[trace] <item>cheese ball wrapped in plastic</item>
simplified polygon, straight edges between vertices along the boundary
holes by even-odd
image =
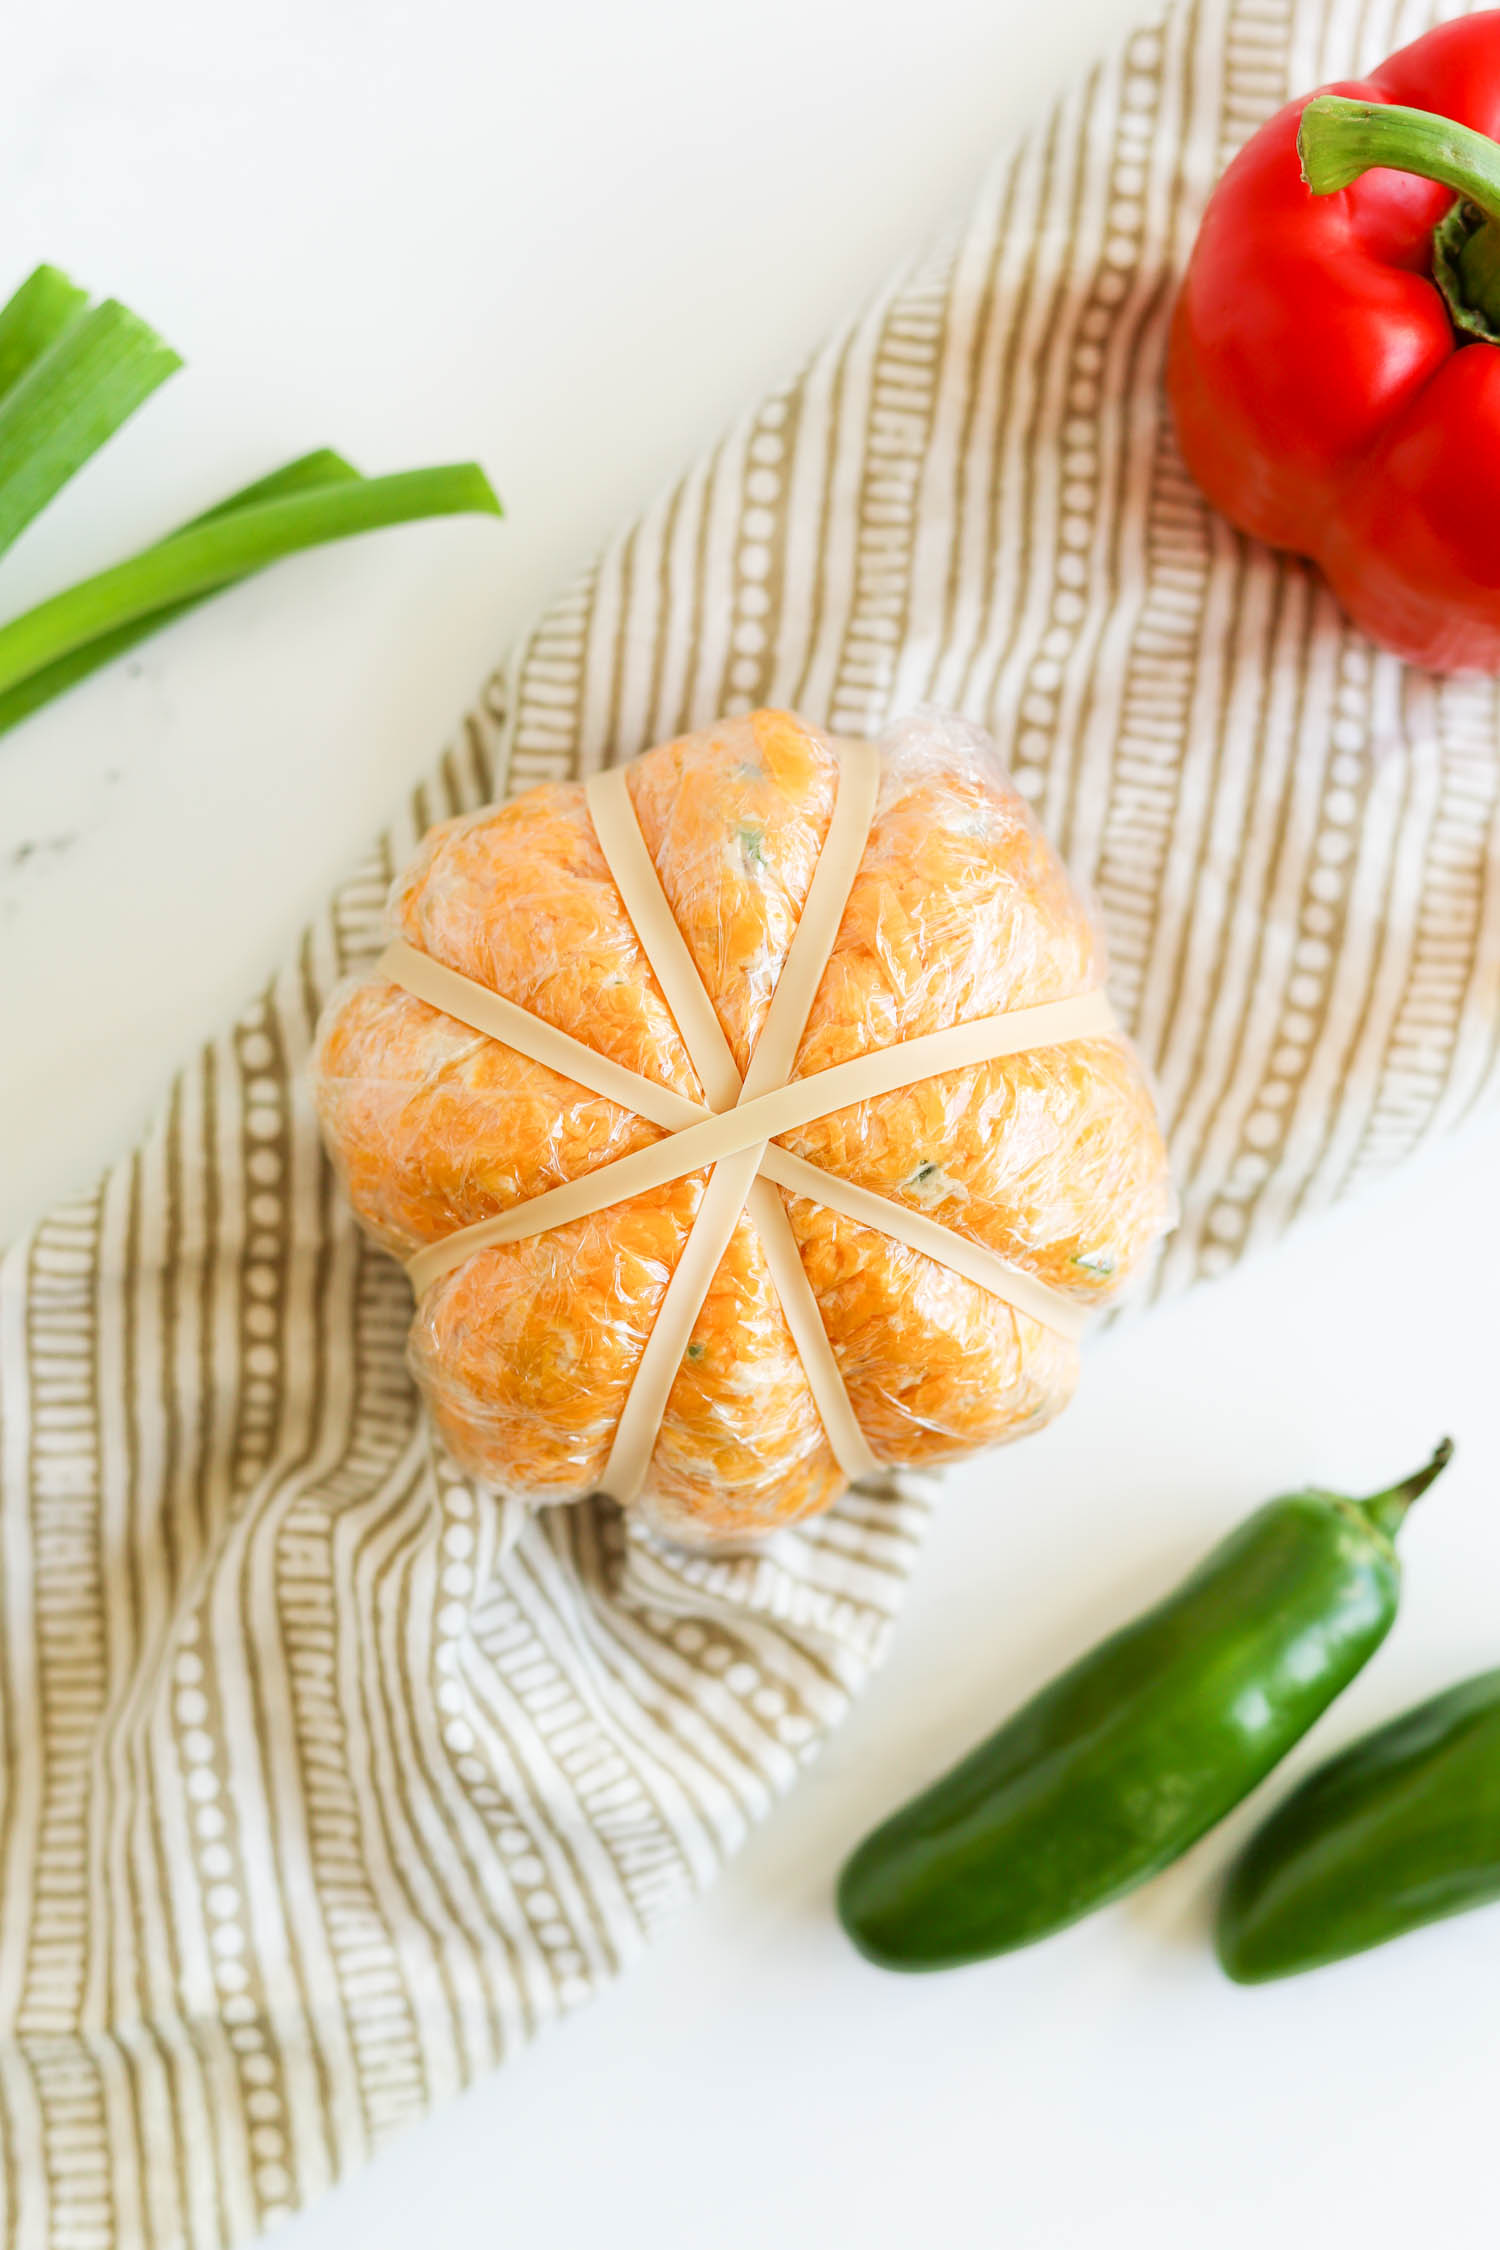
[[[859,1467],[940,1462],[1039,1429],[1068,1399],[1077,1377],[1076,1314],[1116,1293],[1166,1223],[1166,1162],[1149,1092],[1129,1048],[1107,1027],[948,1067],[804,1119],[771,1141],[761,1170],[670,1364],[634,1501],[662,1528],[697,1541],[741,1540],[829,1506]],[[826,961],[808,995],[791,1083],[934,1033],[1095,992],[1103,966],[1089,921],[985,738],[955,719],[910,719],[882,743],[878,795]],[[705,1165],[518,1240],[452,1243],[449,1266],[420,1288],[410,1359],[443,1442],[467,1472],[538,1504],[606,1490],[623,1414],[704,1202],[711,1170]],[[315,1089],[326,1140],[358,1217],[378,1242],[408,1260],[458,1235],[664,1141],[672,1129],[376,973],[337,992],[319,1030]],[[666,1096],[687,1119],[712,1108],[699,1070],[611,870],[583,785],[550,785],[432,830],[392,894],[391,932],[409,948],[510,1002]],[[661,746],[625,769],[628,811],[739,1078],[750,1068],[813,884],[845,769],[839,745],[793,714],[761,710]]]

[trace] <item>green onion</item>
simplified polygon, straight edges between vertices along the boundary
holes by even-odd
[[[170,604],[82,644],[68,655],[32,673],[0,697],[0,733],[6,732],[39,707],[212,597],[210,592]],[[235,493],[181,529],[214,520],[241,506],[316,486],[357,480],[359,472],[334,451],[323,449],[301,457]]]
[[[35,360],[87,306],[87,295],[56,268],[44,264],[37,267],[0,311],[0,398],[4,397]]]
[[[502,512],[488,479],[473,462],[366,479],[339,455],[325,449],[301,457],[239,491],[128,560],[77,584],[0,627],[0,733],[221,589],[295,552],[365,531],[437,515]],[[113,300],[89,308],[87,294],[53,266],[41,265],[0,309],[0,554],[181,361],[145,323]]]
[[[44,602],[0,630],[0,693],[103,635],[168,606],[210,592],[302,549],[365,531],[431,516],[469,512],[500,513],[498,501],[478,465],[461,464],[344,483],[247,505],[199,523]]]
[[[113,300],[68,321],[0,399],[0,554],[4,551],[75,473],[182,362],[145,323]]]

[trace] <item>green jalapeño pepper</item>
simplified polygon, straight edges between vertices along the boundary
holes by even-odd
[[[1500,1898],[1500,1670],[1461,1683],[1359,1740],[1305,1780],[1255,1834],[1230,1873],[1218,1915],[1217,1944],[1221,1963],[1232,1978],[1245,1984],[1285,1976],[1360,1952],[1433,1920]]]
[[[1363,1503],[1313,1489],[1270,1502],[1223,1541],[1173,1594],[1060,1675],[952,1771],[862,1842],[842,1872],[839,1914],[856,1947],[879,1966],[903,1970],[947,1969],[1042,1939],[1127,1892],[1176,1859],[1249,1793],[1365,1664],[1394,1622],[1401,1581],[1393,1538],[1408,1507],[1439,1473],[1452,1449],[1445,1442],[1425,1470]]]

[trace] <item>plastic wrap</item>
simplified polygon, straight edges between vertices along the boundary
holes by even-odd
[[[982,735],[931,714],[908,721],[885,740],[878,811],[800,1047],[795,1077],[966,1019],[1058,1000],[1099,983],[1103,967],[1088,919]],[[980,1242],[1069,1299],[1106,1302],[1141,1261],[1169,1210],[1165,1157],[1147,1085],[1123,1041],[1094,1037],[956,1070],[827,1116],[785,1137],[786,1148]],[[412,1327],[411,1362],[444,1443],[468,1472],[537,1503],[577,1498],[598,1486],[627,1390],[707,1182],[702,1171],[531,1240],[481,1249],[425,1291]],[[337,992],[319,1033],[315,1087],[326,1139],[360,1221],[402,1257],[660,1138],[662,1130],[376,977]],[[434,829],[392,894],[391,932],[619,1063],[698,1101],[704,1092],[607,870],[579,785],[554,785]],[[859,1424],[880,1464],[933,1463],[1040,1428],[1067,1400],[1077,1378],[1076,1344],[913,1248],[778,1188]],[[742,1072],[764,1021],[832,813],[837,767],[826,738],[787,713],[757,712],[660,747],[629,769],[630,797],[668,901]],[[826,1507],[843,1485],[751,1221],[742,1214],[677,1370],[640,1505],[663,1527],[694,1538],[743,1538]]]

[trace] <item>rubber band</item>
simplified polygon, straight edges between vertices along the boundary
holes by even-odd
[[[918,1211],[828,1171],[772,1144],[761,1164],[766,1176],[792,1193],[814,1201],[918,1251],[1009,1304],[1015,1310],[1073,1341],[1080,1339],[1094,1315],[1092,1306],[1066,1297],[976,1241]]]
[[[477,981],[447,967],[400,939],[388,944],[376,965],[378,972],[432,1006],[591,1091],[670,1130],[699,1121],[712,1114],[700,1104],[614,1062]]]
[[[1011,1015],[980,1019],[869,1054],[780,1087],[719,1113],[695,1112],[694,1121],[660,1140],[423,1249],[409,1263],[418,1293],[476,1249],[531,1238],[667,1184],[689,1172],[708,1167],[859,1102],[899,1089],[952,1069],[1089,1036],[1108,1036],[1114,1021],[1103,993],[1095,992]]]
[[[664,893],[634,813],[624,767],[612,767],[591,775],[584,788],[595,832],[614,883],[714,1112],[731,1109],[740,1097],[741,1081],[725,1034]]]
[[[716,1161],[709,1187],[638,1364],[604,1471],[605,1489],[627,1503],[644,1483],[673,1383],[717,1269],[753,1187],[768,1141],[750,1122],[755,1091],[780,1085],[790,1071],[864,851],[879,792],[879,758],[872,745],[840,747],[833,814],[743,1087],[727,1040],[672,913],[636,818],[623,769],[608,769],[590,779],[584,792],[606,863],[701,1080],[718,1110],[740,1120],[741,1142]],[[798,1353],[831,1448],[850,1481],[877,1467],[848,1395],[780,1199],[772,1190],[756,1200],[757,1225],[779,1299]]]
[[[974,1020],[872,1052],[795,1081],[788,1079],[864,851],[879,789],[879,759],[872,745],[839,743],[835,808],[804,907],[743,1084],[725,1035],[656,875],[620,767],[592,776],[585,791],[605,860],[712,1108],[619,1065],[511,1001],[399,939],[386,948],[378,969],[416,997],[665,1130],[664,1139],[423,1248],[407,1264],[417,1294],[486,1246],[532,1238],[706,1167],[712,1175],[636,1371],[607,1462],[602,1487],[627,1504],[645,1480],[677,1369],[742,1209],[749,1210],[834,1455],[850,1480],[875,1468],[817,1307],[778,1188],[813,1200],[903,1242],[1067,1338],[1081,1335],[1091,1311],[956,1230],[780,1148],[776,1136],[941,1073],[1047,1045],[1115,1034],[1114,1018],[1102,990]]]
[[[601,1488],[626,1506],[636,1497],[645,1479],[660,1431],[666,1400],[712,1281],[736,1227],[756,1172],[755,1150],[741,1151],[715,1168],[676,1265],[628,1391],[601,1479]]]
[[[790,1078],[806,1024],[834,946],[867,843],[878,799],[880,778],[879,753],[871,743],[840,745],[837,752],[839,779],[832,818],[767,1016],[748,1066],[741,1100],[748,1104],[786,1085]]]
[[[786,1319],[834,1455],[850,1481],[873,1473],[879,1467],[864,1435],[830,1341],[785,1208],[762,1155],[761,1170],[751,1184],[745,1205],[755,1226]]]
[[[392,981],[467,1025],[497,1038],[508,1032],[504,1043],[577,1083],[671,1130],[712,1116],[704,1106],[613,1062],[459,972],[448,969],[400,940],[387,947],[376,967]],[[1092,1318],[1092,1309],[1055,1291],[985,1247],[878,1192],[847,1181],[772,1143],[762,1159],[761,1170],[768,1180],[885,1233],[958,1272],[1042,1324],[1076,1339]],[[501,1222],[489,1219],[457,1231],[411,1258],[407,1268],[419,1295],[437,1279],[498,1238],[491,1230]],[[1054,1034],[1060,1038],[1107,1034],[1111,1028],[1092,1006]],[[1093,994],[1055,1005],[1070,1011]]]

